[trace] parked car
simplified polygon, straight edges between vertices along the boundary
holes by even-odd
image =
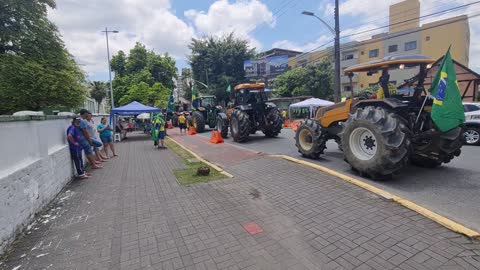
[[[468,103],[464,102],[465,119],[466,119],[465,123],[466,127],[465,138],[465,144],[470,145],[480,145],[480,103]]]

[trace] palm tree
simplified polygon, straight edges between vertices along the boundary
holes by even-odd
[[[106,96],[106,86],[104,82],[98,81],[92,81],[94,82],[90,82],[90,96],[96,101],[98,106],[97,110],[99,113],[100,109],[100,105],[103,100]]]

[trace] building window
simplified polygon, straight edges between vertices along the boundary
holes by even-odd
[[[417,48],[417,44],[416,41],[412,41],[410,42],[406,42],[405,45],[405,51],[414,50]]]
[[[388,48],[388,52],[390,53],[397,52],[398,50],[398,45],[390,45]]]
[[[344,92],[350,92],[351,91],[351,87],[349,86],[344,86]]]
[[[354,55],[352,54],[348,54],[343,56],[343,60],[349,60],[354,58]]]
[[[430,41],[430,36],[426,36],[426,41]]]
[[[379,49],[373,49],[375,50],[370,50],[369,53],[369,58],[371,58],[378,57],[379,55]]]

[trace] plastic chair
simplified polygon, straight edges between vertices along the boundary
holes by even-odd
[[[115,133],[114,136],[114,142],[120,142],[121,141],[121,137],[120,133]]]

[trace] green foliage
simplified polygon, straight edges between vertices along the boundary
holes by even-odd
[[[182,86],[184,90],[184,95],[183,97],[187,100],[191,100],[192,96],[192,85],[190,84],[194,83],[190,80],[192,80],[192,74],[190,70],[186,69],[183,69],[181,75],[182,79],[180,83],[182,83]]]
[[[112,57],[111,68],[115,73],[115,77],[112,84],[114,92],[114,99],[116,106],[128,104],[132,101],[137,101],[152,106],[163,107],[168,103],[168,99],[171,91],[174,87],[174,83],[173,79],[177,76],[176,72],[175,62],[168,54],[162,55],[158,55],[153,51],[148,51],[144,45],[138,43],[130,50],[128,58],[122,50]]]
[[[141,82],[130,87],[127,92],[119,101],[120,104],[127,104],[133,101],[137,101],[146,105],[151,106],[162,107],[166,107],[168,100],[171,91],[160,83],[156,83],[152,86],[149,86],[146,82]]]
[[[106,96],[107,86],[104,82],[96,81],[94,81],[90,83],[90,96],[96,101],[98,105],[98,110],[96,111],[100,111],[100,104]]]
[[[317,98],[327,99],[331,99],[333,92],[333,72],[330,60],[325,58],[323,61],[315,65],[310,65],[305,68],[296,68],[288,71],[278,76],[274,81],[273,86],[278,96],[286,97],[310,95]]]
[[[85,80],[84,74],[78,67],[73,58],[65,48],[55,25],[47,19],[47,7],[55,8],[55,0],[3,0],[0,5],[0,97],[0,114],[10,113],[20,110],[40,110],[47,107],[76,107],[82,104],[86,95],[86,88],[82,85]]]
[[[251,59],[255,54],[255,49],[248,49],[248,41],[234,38],[232,32],[231,34],[218,38],[212,36],[202,39],[197,39],[193,38],[189,46],[191,53],[189,60],[193,73],[193,78],[208,85],[209,89],[200,89],[200,92],[215,95],[221,100],[226,98],[226,92],[225,90],[228,85],[235,85],[245,81],[244,75],[245,75],[243,66],[244,60]]]

